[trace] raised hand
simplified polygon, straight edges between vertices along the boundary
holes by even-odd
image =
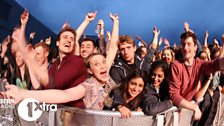
[[[98,20],[98,22],[97,27],[95,32],[97,33],[98,37],[100,37],[100,35],[104,35],[104,21],[102,19]]]
[[[163,41],[163,39],[164,38],[160,37],[158,45],[161,46]]]
[[[20,17],[21,25],[26,25],[28,21],[29,17],[29,13],[28,10],[24,10]]]
[[[100,25],[100,28],[103,29],[104,29],[104,21],[101,19],[98,20],[98,25]]]
[[[185,31],[189,31],[190,28],[188,22],[184,22],[184,27]]]
[[[94,20],[95,20],[96,14],[97,16],[97,11],[93,12],[91,12],[86,15],[85,20],[90,22]]]
[[[157,36],[158,37],[160,33],[160,30],[157,30],[157,27],[155,25],[153,30],[154,36]]]
[[[213,42],[215,46],[219,47],[219,43],[217,39],[215,38],[214,37],[214,42]]]
[[[2,46],[1,44],[2,48],[1,57],[3,58],[4,57],[7,50],[7,46],[10,41],[10,36],[8,35],[2,42]]]
[[[51,36],[47,38],[46,37],[45,42],[48,46],[49,45],[51,44]]]
[[[109,15],[110,17],[113,21],[114,22],[119,22],[119,19],[118,14],[114,14],[110,13]]]
[[[34,35],[35,37],[36,32],[31,32],[29,37],[32,39],[34,39]]]
[[[62,29],[70,27],[70,25],[68,21],[67,21],[63,24]]]
[[[209,35],[208,31],[206,31],[205,36],[207,39]]]
[[[170,44],[167,38],[164,38],[164,43],[166,47],[170,47]]]
[[[177,46],[178,45],[174,42],[173,48],[175,49]]]
[[[222,34],[222,41],[224,44],[224,34]]]

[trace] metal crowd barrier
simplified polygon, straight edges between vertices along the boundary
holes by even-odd
[[[132,117],[127,119],[125,119],[121,118],[121,116],[119,112],[115,111],[97,110],[87,109],[83,109],[72,107],[63,106],[59,106],[57,112],[44,112],[41,117],[37,120],[32,122],[25,121],[17,116],[13,118],[18,119],[20,124],[19,125],[17,121],[16,125],[23,126],[29,126],[33,125],[34,126],[70,126],[68,125],[75,126],[190,126],[193,112],[189,110],[185,109],[179,109],[175,107],[173,107],[170,109],[155,116],[147,116],[142,112],[132,112]],[[220,98],[219,103],[218,111],[214,120],[213,125],[214,126],[224,126],[224,95],[222,94]],[[9,125],[9,126],[13,124],[13,126],[15,125],[15,123],[10,122],[10,120],[7,121],[9,122],[5,121],[5,124]],[[0,121],[5,119],[0,117]],[[2,125],[1,121],[0,126]],[[68,115],[70,116],[65,116]]]

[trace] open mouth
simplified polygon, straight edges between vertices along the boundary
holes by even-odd
[[[106,75],[107,73],[107,71],[102,71],[104,72],[100,72],[100,75]]]
[[[72,46],[68,43],[65,43],[64,46],[65,47],[69,47]]]

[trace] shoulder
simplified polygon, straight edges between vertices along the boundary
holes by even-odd
[[[117,58],[114,60],[114,64],[112,65],[118,66],[122,66],[124,63],[121,58]]]
[[[74,61],[78,62],[76,61],[80,62],[83,62],[84,64],[84,61],[82,57],[74,55],[70,55],[66,57],[65,60]]]

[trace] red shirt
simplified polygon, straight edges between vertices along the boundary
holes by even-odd
[[[79,84],[83,82],[87,77],[87,70],[84,63],[83,59],[81,57],[74,55],[68,55],[63,58],[59,68],[57,68],[58,64],[57,62],[56,62],[50,66],[48,73],[49,75],[49,84],[48,88],[55,89],[62,89],[62,90],[77,86]],[[85,107],[83,102],[81,98],[80,100],[75,101],[64,104],[67,105],[77,107]]]
[[[189,101],[193,99],[196,93],[196,87],[199,81],[200,77],[200,75],[207,74],[205,75],[209,75],[209,73],[213,73],[219,70],[220,70],[219,59],[218,59],[208,62],[203,61],[197,58],[196,60],[195,58],[193,65],[189,67],[189,66],[184,65],[183,61],[174,61],[171,66],[171,74],[168,78],[168,80],[170,91],[169,91],[171,99],[174,104],[178,106],[181,101],[183,98]]]

